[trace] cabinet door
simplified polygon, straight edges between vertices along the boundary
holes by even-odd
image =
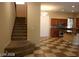
[[[56,27],[58,23],[58,19],[51,19],[51,29],[50,33],[51,37],[58,37],[59,35],[58,29]]]
[[[51,37],[59,37],[59,30],[55,27],[59,24],[63,24],[65,28],[67,25],[67,19],[51,19],[51,29],[50,33]]]
[[[59,19],[59,23],[64,25],[66,28],[67,24],[67,19]]]
[[[56,19],[51,19],[51,26],[56,26],[58,24],[58,20]]]
[[[59,37],[59,32],[56,28],[52,28],[54,29],[51,29],[51,37]]]
[[[76,18],[76,27],[79,28],[79,18]]]

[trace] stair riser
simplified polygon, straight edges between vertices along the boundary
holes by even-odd
[[[15,23],[16,25],[14,26],[20,26],[18,25],[24,26],[27,24],[25,23]]]
[[[14,33],[15,31],[16,33],[19,32],[23,32],[26,31],[24,32],[28,31],[24,29],[21,29],[17,30],[19,29],[14,29]]]
[[[14,31],[27,31],[27,28],[14,28]]]
[[[21,40],[28,40],[26,39],[10,39],[12,40],[16,40],[14,41]]]
[[[18,31],[13,31],[15,32],[11,35],[16,34],[14,35],[19,34],[25,34],[27,32],[25,31],[20,31],[22,32]]]
[[[27,27],[27,25],[21,24],[16,24],[15,27]]]
[[[25,23],[25,20],[15,20],[16,23],[20,22],[18,23],[23,22]]]
[[[15,20],[15,22],[24,22],[25,24],[25,20]]]
[[[28,33],[17,33],[19,32],[15,33],[14,31],[13,35],[22,35],[20,34],[26,35]]]
[[[23,30],[14,30],[13,33],[26,33],[28,31],[25,30],[21,31]]]
[[[26,35],[28,33],[13,33],[13,35],[18,35],[16,34],[20,35],[21,34]]]
[[[20,38],[25,39],[27,37],[25,36],[14,36],[11,38],[15,38],[13,39],[17,38],[15,39]]]
[[[21,28],[26,27],[27,29],[27,24],[23,25],[25,24],[17,24],[13,27],[16,28],[14,27],[18,28],[16,27],[23,27]]]
[[[27,40],[27,38],[13,38],[10,40]]]
[[[25,24],[25,19],[20,20],[22,19],[19,19],[15,20],[15,23],[20,23],[24,22]]]
[[[28,29],[25,27],[14,27],[14,29],[19,29],[23,28],[24,29]]]
[[[26,36],[28,34],[14,34],[11,36]]]

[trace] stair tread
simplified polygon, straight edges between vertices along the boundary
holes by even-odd
[[[26,27],[22,27],[18,26],[13,28],[17,28],[26,29]]]
[[[25,38],[16,38],[18,39],[15,38],[10,39],[15,41],[18,40],[28,40]]]
[[[25,23],[15,23],[15,26],[27,26],[27,24]]]
[[[12,38],[26,38],[26,36],[22,36],[16,35],[18,36],[12,36]]]
[[[11,42],[7,47],[6,49],[9,49],[12,48],[10,49],[22,47],[29,45],[30,44],[32,44],[26,40],[21,40],[17,41],[11,41]]]
[[[25,25],[16,25],[13,27],[28,27]]]
[[[25,32],[13,32],[13,34],[28,34]]]
[[[13,32],[13,34],[28,34],[25,32]]]
[[[15,40],[20,39],[28,39],[25,37],[12,37],[12,39],[17,39]]]
[[[17,29],[12,32],[17,33],[26,33],[27,31],[28,30],[22,29],[17,30],[19,29]]]
[[[25,28],[14,28],[14,30],[28,30]]]
[[[12,35],[13,37],[12,38],[26,38],[26,36],[28,34],[16,34]],[[25,36],[25,37],[24,37],[24,36]]]
[[[26,31],[26,29],[14,29],[14,31]]]
[[[25,36],[28,34],[24,33],[13,33],[13,36],[20,36],[18,35],[22,36],[20,35]]]
[[[22,26],[26,26],[28,24],[24,23],[15,23],[16,25],[14,26],[18,26],[21,25]]]

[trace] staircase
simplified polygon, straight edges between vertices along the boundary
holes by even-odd
[[[17,57],[22,57],[29,54],[33,53],[33,52],[35,49],[35,45],[28,41],[27,40],[27,24],[25,24],[25,18],[16,18],[14,27],[12,35],[11,42],[5,49],[5,53],[7,53],[6,57],[7,56],[13,56],[8,54],[11,53],[11,54],[14,53],[14,56]]]

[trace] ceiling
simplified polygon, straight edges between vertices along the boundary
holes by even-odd
[[[42,3],[41,4],[41,10],[43,11],[47,11],[60,12],[71,12],[78,13],[79,11],[79,2],[45,2],[47,3],[44,2]],[[74,8],[74,6],[75,6],[75,7]]]

